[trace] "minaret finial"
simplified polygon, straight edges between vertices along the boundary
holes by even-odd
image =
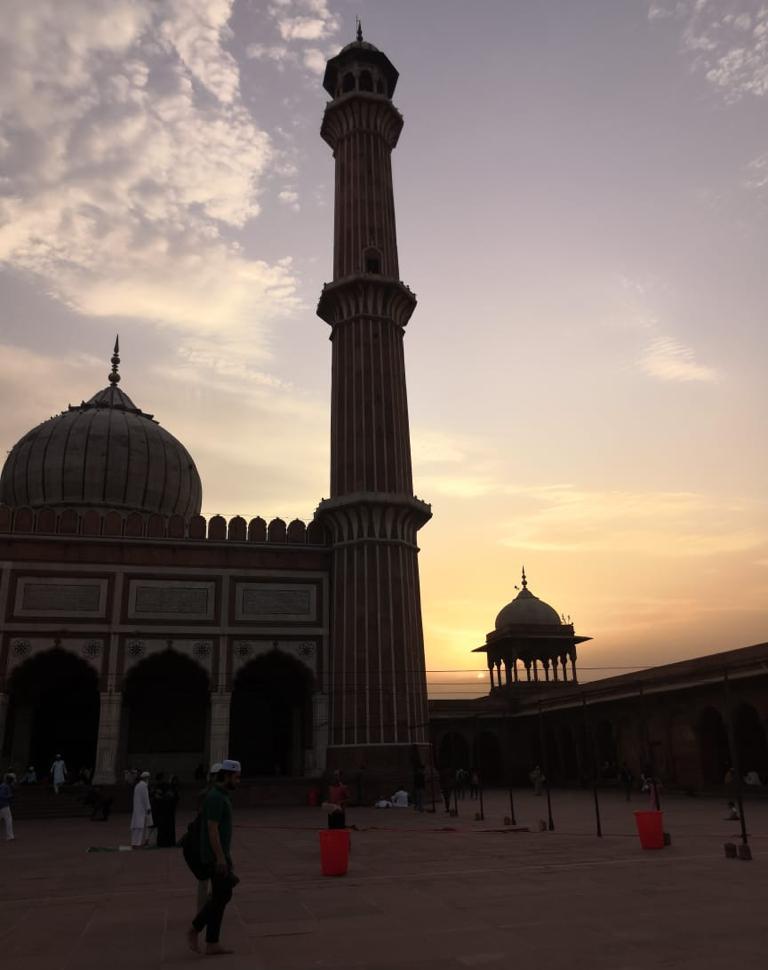
[[[120,381],[120,375],[118,371],[118,366],[120,362],[119,351],[119,335],[116,335],[116,338],[113,353],[111,360],[112,370],[108,377],[110,384],[116,386]]]
[[[356,34],[356,38],[358,42],[362,42],[363,40],[362,26],[360,18],[356,16],[356,23],[357,29]]]
[[[525,567],[523,565],[522,570],[522,585],[523,589],[527,589],[527,580],[525,571]]]

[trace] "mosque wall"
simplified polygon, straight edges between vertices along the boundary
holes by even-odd
[[[291,764],[295,773],[314,773],[324,768],[327,740],[328,602],[328,552],[322,531],[299,522],[272,521],[197,517],[179,529],[173,518],[106,511],[0,509],[0,754],[18,764],[27,760],[34,737],[35,699],[13,699],[17,674],[36,662],[42,671],[50,656],[66,655],[93,672],[99,698],[94,760],[96,781],[111,784],[131,759],[153,759],[150,769],[171,768],[178,773],[192,772],[199,761],[219,760],[229,754],[230,708],[238,676],[253,664],[278,658],[309,685],[305,728],[297,729]],[[126,738],[142,714],[125,699],[136,675],[152,662],[172,672],[178,659],[179,682],[194,681],[191,665],[201,673],[205,692],[199,717],[188,733],[202,728],[199,750],[163,751],[183,723],[170,724],[166,738],[156,740],[157,753],[128,750]],[[12,712],[13,738],[5,733]],[[180,690],[170,673],[169,690]]]
[[[527,785],[529,772],[537,765],[545,769],[553,786],[590,786],[596,773],[601,787],[619,786],[619,768],[625,763],[637,780],[642,772],[652,771],[666,787],[684,791],[724,791],[728,769],[739,770],[743,777],[751,771],[768,787],[768,644],[761,644],[601,682],[597,681],[574,688],[512,688],[505,699],[495,696],[467,701],[432,701],[430,705],[432,743],[440,767],[485,767],[485,783]],[[677,667],[684,667],[685,677],[680,676]]]

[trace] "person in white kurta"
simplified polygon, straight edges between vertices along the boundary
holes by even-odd
[[[146,844],[148,836],[148,829],[153,824],[147,779],[151,778],[149,772],[143,772],[133,791],[133,810],[131,822],[131,842],[132,848],[137,849]]]
[[[54,791],[58,795],[60,785],[65,784],[67,773],[66,765],[60,754],[57,754],[55,759],[51,767],[51,774]]]

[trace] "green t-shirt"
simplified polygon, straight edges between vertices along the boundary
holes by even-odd
[[[219,825],[219,834],[221,845],[227,861],[231,863],[230,847],[232,838],[232,809],[230,800],[226,792],[216,784],[206,795],[202,805],[201,859],[204,864],[215,863],[215,854],[211,845],[208,832],[208,821],[216,821]]]

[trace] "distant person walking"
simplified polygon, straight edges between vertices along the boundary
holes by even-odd
[[[187,933],[187,943],[191,950],[199,952],[198,934],[206,929],[206,955],[221,955],[234,952],[221,946],[220,941],[221,925],[225,909],[232,897],[232,891],[239,880],[234,874],[231,853],[232,829],[232,810],[230,795],[240,784],[241,766],[238,761],[228,759],[223,761],[215,783],[204,799],[202,809],[201,858],[210,873],[211,895],[195,917]]]
[[[414,768],[413,779],[413,804],[416,811],[420,812],[424,812],[424,798],[426,786],[426,772],[423,764],[419,761]]]
[[[11,805],[13,798],[13,784],[16,777],[11,773],[7,773],[4,777],[3,781],[0,785],[0,820],[3,820],[5,831],[5,839],[9,841],[14,839],[13,823],[11,809]]]
[[[470,784],[470,798],[475,799],[479,798],[480,786],[480,777],[477,769],[473,769],[471,773]]]
[[[620,768],[620,781],[625,795],[625,799],[628,803],[631,799],[632,788],[634,780],[632,773],[625,761]]]
[[[57,754],[50,770],[51,778],[55,794],[59,794],[59,788],[65,784],[67,776],[67,768],[61,754]]]
[[[148,830],[153,824],[149,791],[147,783],[150,777],[150,773],[145,771],[141,773],[140,777],[133,790],[133,809],[131,821],[131,845],[133,849],[139,849],[146,845],[148,838]]]
[[[451,798],[453,793],[455,780],[455,774],[450,767],[443,767],[439,773],[440,787],[444,802],[446,812],[450,814],[451,808]]]
[[[530,772],[529,777],[534,789],[534,794],[540,797],[543,793],[544,775],[539,765],[536,765],[534,769]]]

